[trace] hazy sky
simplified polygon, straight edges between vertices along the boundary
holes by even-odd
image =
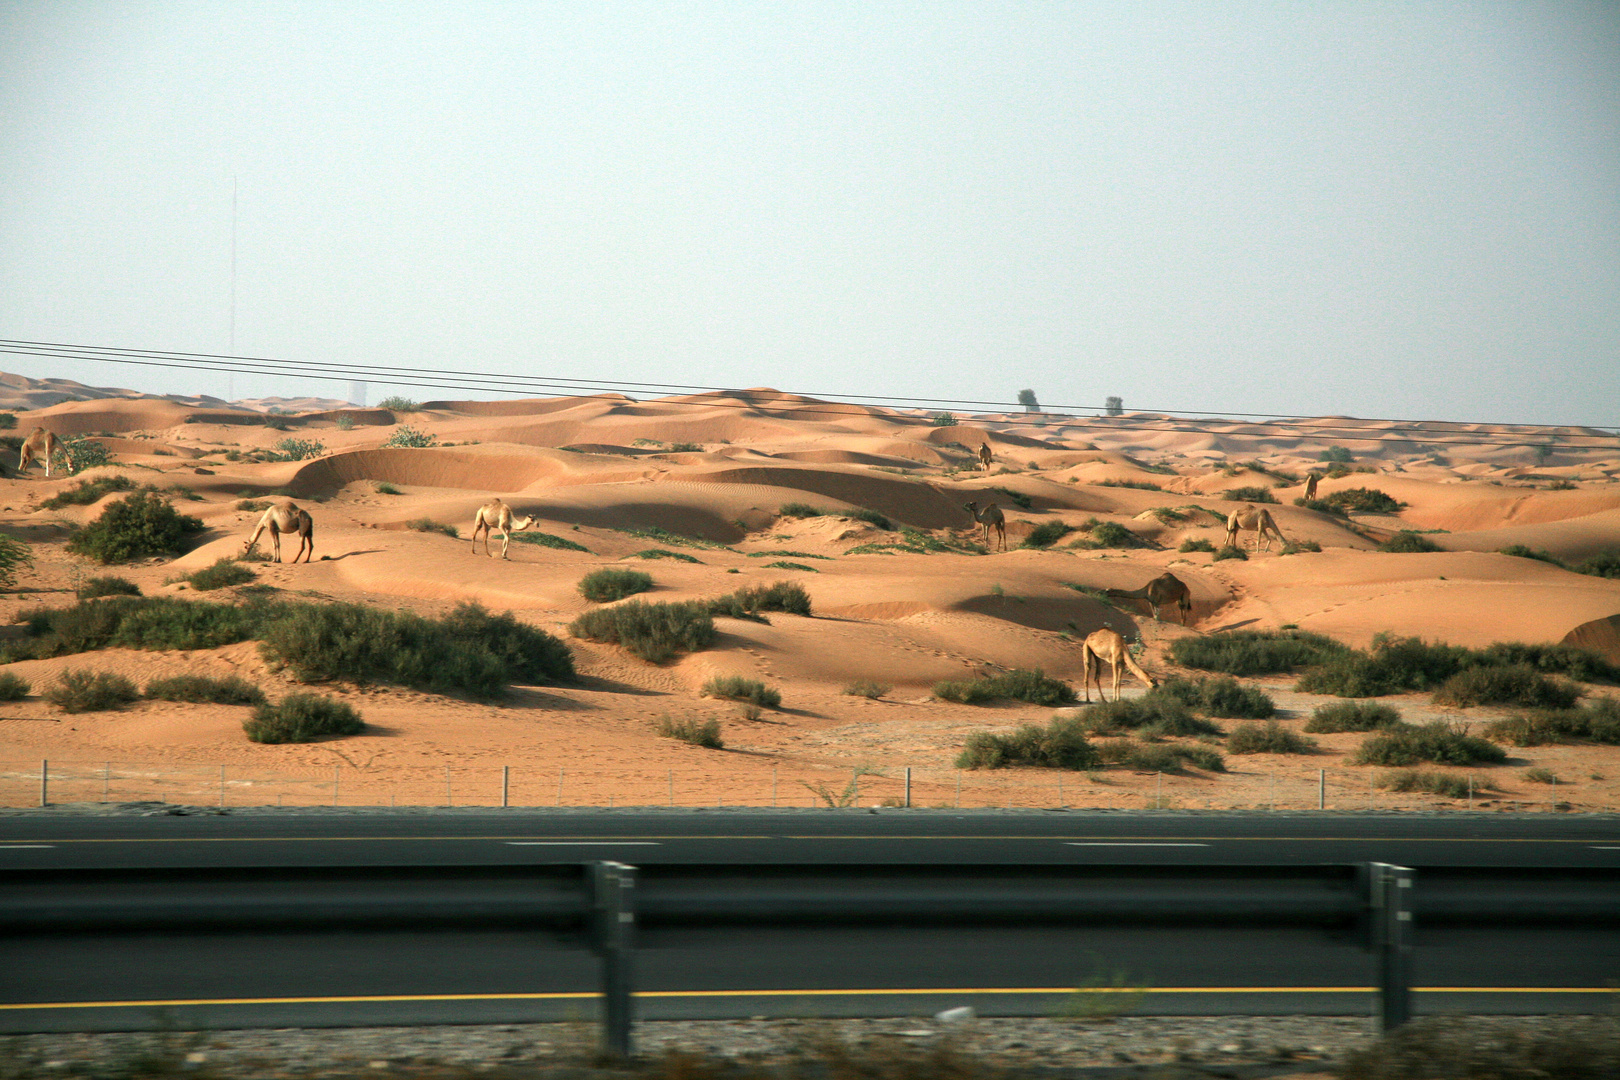
[[[0,337],[220,354],[231,350],[232,191],[237,188],[235,353],[323,363],[366,363],[855,394],[1010,399],[1031,387],[1044,404],[1209,410],[1620,425],[1620,3],[1276,3],[958,3],[346,3],[0,0]],[[208,375],[0,355],[0,370],[163,392],[345,396],[347,385],[300,378]],[[373,384],[420,399],[480,395]]]

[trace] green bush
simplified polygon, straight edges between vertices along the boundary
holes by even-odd
[[[1355,698],[1375,697],[1402,691],[1431,689],[1440,685],[1468,665],[1471,655],[1469,650],[1455,646],[1427,643],[1418,638],[1400,638],[1381,634],[1375,639],[1370,654],[1347,650],[1315,669],[1304,673],[1296,686],[1297,691]]]
[[[1564,566],[1563,561],[1546,550],[1534,550],[1523,544],[1515,544],[1499,549],[1498,553],[1510,556],[1531,559],[1548,563],[1560,567]]]
[[[527,531],[509,533],[512,541],[555,549],[577,551],[589,553],[589,549],[582,545],[566,538],[543,532]],[[698,560],[688,558],[691,562]]]
[[[131,478],[122,474],[107,474],[88,480],[82,480],[74,487],[63,490],[40,504],[43,509],[58,509],[73,505],[91,505],[110,493],[132,491],[136,486]]]
[[[33,565],[33,551],[27,543],[5,534],[0,534],[0,587],[10,587],[15,584],[17,574],[23,566]]]
[[[1342,446],[1334,445],[1329,447],[1319,455],[1318,460],[1346,464],[1351,463],[1354,459],[1350,451]]]
[[[955,426],[959,423],[957,419],[953,414],[946,412],[941,412],[933,415],[930,422],[932,426],[941,427]]]
[[[1492,722],[1485,727],[1485,735],[1492,740],[1528,747],[1552,743],[1588,742],[1613,745],[1620,744],[1620,701],[1607,698],[1596,698],[1583,707],[1535,710],[1530,713]]]
[[[430,433],[421,432],[409,426],[401,425],[396,429],[382,445],[383,448],[424,448],[433,446],[436,441],[436,436]]]
[[[10,430],[17,428],[17,419],[14,413],[8,412],[0,412],[0,430]]]
[[[1180,666],[1240,676],[1252,676],[1288,672],[1322,662],[1330,657],[1350,653],[1349,647],[1322,635],[1295,630],[1271,631],[1242,630],[1202,636],[1177,638],[1171,643],[1169,658]]]
[[[827,561],[833,561],[833,557],[824,555],[798,551],[781,549],[771,550],[747,553],[747,557],[752,558],[783,557],[820,560]]]
[[[1504,704],[1535,708],[1561,709],[1573,706],[1580,695],[1579,689],[1570,683],[1550,678],[1525,664],[1465,668],[1449,678],[1434,692],[1434,703],[1464,707],[1489,704]]]
[[[1209,539],[1201,537],[1194,538],[1190,537],[1184,539],[1178,550],[1182,553],[1201,552],[1208,552],[1212,553],[1216,551],[1214,544]]]
[[[652,588],[653,582],[650,575],[637,570],[605,568],[589,573],[578,582],[578,589],[585,598],[594,602],[605,602],[614,601]]]
[[[1077,719],[1090,733],[1109,736],[1134,730],[1155,737],[1187,736],[1223,733],[1219,727],[1207,720],[1194,716],[1186,703],[1178,695],[1185,687],[1176,683],[1166,691],[1161,687],[1134,699],[1122,699],[1085,706]]]
[[[276,705],[260,704],[250,719],[243,722],[244,732],[251,741],[270,744],[303,743],[330,736],[343,736],[359,734],[365,726],[359,713],[349,705],[335,699],[307,693],[296,693],[289,695]]]
[[[1383,774],[1376,781],[1378,787],[1396,792],[1419,792],[1453,798],[1465,798],[1472,792],[1477,793],[1492,787],[1488,780],[1429,770],[1401,769]]]
[[[781,560],[766,564],[766,568],[771,568],[804,572],[818,573],[821,572],[814,567],[805,564]]]
[[[1073,527],[1063,522],[1054,520],[1037,526],[1027,535],[1021,546],[1025,548],[1040,549],[1051,547],[1058,540],[1074,531]]]
[[[27,696],[31,690],[31,684],[14,673],[9,671],[0,672],[0,701],[18,701]]]
[[[1484,739],[1463,734],[1441,720],[1419,726],[1404,724],[1388,728],[1365,739],[1350,760],[1354,764],[1403,766],[1426,762],[1455,765],[1496,764],[1506,760],[1505,750]]]
[[[1219,752],[1209,747],[1194,745],[1178,745],[1158,743],[1145,744],[1129,739],[1117,739],[1096,743],[1096,750],[1102,762],[1140,771],[1182,773],[1186,762],[1210,772],[1225,772],[1225,759]]]
[[[1404,505],[1380,490],[1362,487],[1339,490],[1322,497],[1319,501],[1345,512],[1355,512],[1389,514],[1396,514]]]
[[[795,582],[782,581],[766,586],[750,586],[708,601],[707,606],[711,615],[757,620],[760,611],[778,611],[809,617],[812,613],[811,599],[802,586]]]
[[[1620,551],[1609,551],[1591,557],[1569,567],[1575,572],[1586,575],[1603,577],[1613,579],[1620,578]]]
[[[1238,725],[1228,737],[1227,746],[1229,752],[1235,754],[1304,754],[1314,752],[1317,748],[1317,742],[1282,726],[1274,719],[1263,724],[1247,723]]]
[[[1524,664],[1544,673],[1561,675],[1583,682],[1620,683],[1620,665],[1614,664],[1593,650],[1565,644],[1531,643],[1514,643],[1494,643],[1477,654],[1481,662],[1492,664]]]
[[[463,602],[436,623],[442,632],[453,641],[483,647],[504,663],[507,680],[518,684],[533,685],[572,681],[576,675],[573,656],[567,644],[552,634],[519,621],[510,611],[494,615],[475,602]]]
[[[948,701],[966,704],[979,704],[998,700],[1015,699],[1046,707],[1070,704],[1077,700],[1076,694],[1068,684],[1048,677],[1040,670],[1016,669],[1005,674],[962,681],[941,681],[933,687],[935,697]]]
[[[791,502],[782,505],[779,509],[779,517],[806,518],[828,516],[826,511],[801,502]]]
[[[111,456],[104,444],[82,435],[69,435],[59,439],[57,455],[53,459],[55,467],[66,469],[71,476],[110,464]]]
[[[411,399],[401,396],[391,396],[382,400],[376,407],[394,412],[415,412],[420,410],[418,403]]]
[[[693,719],[673,719],[665,715],[658,718],[655,725],[656,734],[710,749],[723,749],[724,745],[718,719],[711,717],[703,720]]]
[[[148,556],[178,552],[187,538],[201,531],[204,524],[198,519],[178,513],[168,501],[153,491],[147,489],[132,493],[106,507],[96,521],[81,529],[67,544],[68,550],[104,564],[121,563]]]
[[[1293,505],[1306,509],[1342,518],[1348,518],[1348,514],[1343,507],[1328,502],[1322,499],[1313,499],[1295,498]]]
[[[138,699],[135,685],[125,677],[107,672],[92,672],[76,670],[62,670],[57,682],[44,692],[44,699],[70,713],[113,710]]]
[[[843,693],[846,695],[863,697],[869,699],[876,699],[881,698],[891,690],[889,685],[867,680],[859,680],[844,689]]]
[[[1293,555],[1306,552],[1317,553],[1322,551],[1320,543],[1314,540],[1286,541],[1280,550],[1280,555]]]
[[[1437,552],[1443,549],[1425,536],[1410,530],[1401,530],[1380,545],[1377,550],[1388,553],[1420,553]]]
[[[881,513],[865,508],[855,508],[847,513],[848,517],[862,521],[884,531],[894,531],[894,526],[891,520]]]
[[[278,452],[277,459],[285,461],[300,461],[319,457],[327,451],[324,444],[315,440],[287,438],[277,442],[276,447]]]
[[[375,487],[376,493],[387,495],[402,495],[403,491],[394,484],[385,481],[376,483]]]
[[[621,530],[630,536],[671,546],[719,549],[726,549],[725,545],[700,538],[675,533],[657,526]]]
[[[1092,768],[1101,763],[1098,754],[1088,741],[1083,727],[1074,719],[1053,718],[1045,728],[1035,724],[1024,724],[1008,736],[979,731],[969,735],[955,764],[958,769],[992,769],[1020,765],[1079,770]]]
[[[1372,731],[1396,726],[1402,722],[1398,711],[1390,706],[1366,701],[1355,700],[1333,703],[1317,707],[1303,729],[1307,733],[1332,733]]]
[[[222,679],[193,675],[181,675],[151,680],[147,684],[143,696],[148,699],[184,702],[238,705],[261,705],[267,700],[260,687],[234,676]]]
[[[661,663],[672,659],[681,652],[697,651],[713,644],[717,635],[708,604],[696,601],[651,604],[638,600],[631,600],[624,603],[587,612],[574,620],[569,629],[573,636],[588,640],[618,644],[634,655],[653,663]]]
[[[257,574],[231,557],[225,557],[204,568],[182,578],[198,591],[206,591],[243,584],[255,580]]]
[[[634,553],[629,557],[647,560],[662,559],[670,559],[687,563],[700,564],[701,561],[694,556],[685,553],[668,551],[664,549],[653,548]]]
[[[1213,562],[1231,560],[1248,561],[1248,554],[1240,547],[1232,545],[1224,545],[1215,552]]]
[[[142,590],[133,582],[118,576],[100,576],[87,579],[82,583],[76,595],[81,600],[107,596],[123,595],[140,596]]]
[[[716,676],[705,683],[700,691],[703,696],[748,702],[766,708],[778,708],[781,703],[780,691],[765,686],[762,682],[737,676]]]
[[[1224,492],[1223,498],[1228,501],[1258,503],[1270,503],[1274,504],[1278,502],[1270,488],[1255,486],[1242,486],[1235,488],[1229,489]]]
[[[1020,509],[1028,510],[1032,508],[1033,504],[1032,498],[1025,494],[1017,492],[1002,486],[998,486],[990,489],[1002,495]]]
[[[459,531],[456,525],[450,524],[444,524],[427,517],[420,517],[407,522],[407,527],[415,531],[423,533],[436,532],[452,538],[459,538]]]
[[[156,650],[181,650],[213,648],[254,637],[263,608],[183,600],[175,597],[147,597],[119,595],[58,609],[35,609],[26,613],[27,638],[7,643],[0,657],[4,662],[72,654],[110,647]]]
[[[1108,548],[1134,548],[1142,546],[1142,542],[1135,532],[1118,523],[1098,521],[1089,528],[1090,539],[1097,545]]]
[[[1216,678],[1193,680],[1178,677],[1167,680],[1144,696],[1163,695],[1173,697],[1189,708],[1220,718],[1264,719],[1275,714],[1275,705],[1272,699],[1260,689],[1243,686],[1228,675]]]

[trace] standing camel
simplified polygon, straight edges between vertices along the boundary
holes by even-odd
[[[1116,701],[1119,700],[1123,670],[1127,666],[1150,690],[1158,685],[1155,679],[1138,666],[1131,656],[1122,636],[1112,629],[1105,627],[1089,635],[1082,644],[1083,662],[1083,688],[1085,692],[1085,701],[1089,704],[1089,688],[1094,679],[1103,702],[1108,700],[1104,694],[1100,674],[1100,663],[1105,660],[1110,663],[1112,670],[1112,683]]]
[[[983,509],[979,509],[976,502],[967,502],[964,507],[982,528],[984,545],[989,548],[989,534],[992,527],[996,530],[999,536],[1001,550],[1006,551],[1006,528],[1004,515],[996,503],[989,503]]]
[[[986,441],[982,442],[978,453],[981,464],[984,470],[988,472],[992,462],[992,452]]]
[[[1311,472],[1308,476],[1305,485],[1303,498],[1306,500],[1314,500],[1317,495],[1317,491],[1320,475],[1315,472]]]
[[[1228,518],[1225,542],[1226,546],[1236,546],[1238,531],[1252,531],[1256,533],[1255,550],[1270,550],[1270,537],[1273,533],[1280,543],[1288,543],[1267,509],[1250,504],[1246,504],[1232,513]]]
[[[252,550],[263,531],[268,529],[271,537],[275,562],[282,562],[280,537],[284,533],[296,533],[300,541],[298,552],[292,561],[295,565],[303,555],[307,564],[311,560],[313,552],[313,521],[308,512],[299,507],[289,499],[284,499],[265,511],[244,546],[244,554]]]
[[[35,427],[21,446],[18,470],[22,474],[34,461],[43,461],[47,478],[51,475],[52,459],[60,451],[60,442],[55,434],[41,427]]]
[[[500,499],[493,499],[476,510],[472,536],[473,553],[476,554],[476,545],[480,531],[485,535],[486,555],[493,557],[489,542],[491,531],[500,531],[503,535],[502,559],[507,559],[507,552],[511,532],[526,529],[534,523],[534,517],[515,518],[512,509]]]
[[[1148,601],[1156,622],[1162,622],[1159,612],[1159,607],[1173,603],[1177,606],[1181,625],[1188,625],[1191,609],[1190,589],[1182,580],[1167,572],[1152,580],[1141,588],[1129,591],[1112,589],[1104,590],[1108,595],[1121,598],[1142,598]]]

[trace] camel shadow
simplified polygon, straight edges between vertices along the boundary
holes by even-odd
[[[652,690],[598,676],[588,676],[580,675],[575,678],[573,685],[581,689],[605,693],[613,693],[640,696],[668,697],[672,695],[664,691]]]
[[[384,553],[389,549],[364,549],[362,550],[352,551],[339,555],[324,555],[315,561],[332,562],[340,561],[353,556],[377,553]]]
[[[505,708],[520,709],[542,709],[552,711],[577,712],[591,712],[602,711],[599,706],[548,692],[535,687],[511,686],[503,704]]]
[[[1254,625],[1260,620],[1252,618],[1208,629],[1205,633],[1221,633]]]

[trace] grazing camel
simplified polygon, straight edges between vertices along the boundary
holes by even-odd
[[[1158,685],[1155,679],[1138,666],[1131,656],[1122,636],[1110,628],[1103,628],[1089,635],[1082,644],[1084,673],[1083,678],[1085,701],[1089,704],[1089,688],[1094,679],[1103,702],[1108,700],[1104,694],[1100,674],[1100,663],[1105,660],[1110,663],[1112,670],[1112,683],[1116,701],[1119,700],[1123,670],[1127,666],[1150,690]]]
[[[300,541],[298,552],[292,561],[296,564],[303,555],[307,564],[311,559],[313,552],[313,521],[308,512],[299,507],[289,499],[284,499],[265,511],[244,546],[244,554],[252,550],[262,532],[268,528],[271,538],[275,561],[282,562],[280,537],[284,533],[296,533]]]
[[[489,542],[491,531],[500,531],[503,535],[502,559],[507,559],[510,532],[526,529],[534,523],[534,516],[515,518],[512,509],[500,499],[494,499],[479,508],[475,514],[472,536],[473,553],[476,554],[476,544],[481,529],[484,535],[487,556],[493,557]]]
[[[1237,535],[1239,531],[1252,531],[1256,533],[1255,550],[1270,550],[1270,537],[1273,533],[1279,542],[1286,544],[1287,542],[1268,510],[1251,504],[1247,504],[1232,513],[1228,518],[1225,542],[1226,546],[1236,546]]]
[[[1307,478],[1303,498],[1306,500],[1314,500],[1317,495],[1317,490],[1320,477],[1319,473],[1311,472]]]
[[[41,427],[35,427],[21,446],[18,470],[22,474],[34,461],[43,461],[47,478],[51,476],[52,459],[60,451],[60,442],[55,434]]]
[[[993,526],[999,535],[1001,550],[1006,551],[1006,528],[1004,515],[996,503],[989,503],[981,511],[976,502],[967,502],[964,507],[982,528],[984,545],[988,548],[990,543],[989,536],[990,530]]]
[[[1141,588],[1129,591],[1112,589],[1104,590],[1108,595],[1121,598],[1139,598],[1148,600],[1155,622],[1162,622],[1159,612],[1159,607],[1173,603],[1177,606],[1181,625],[1188,625],[1191,608],[1190,589],[1182,580],[1167,572],[1152,580]]]
[[[988,472],[992,462],[992,451],[986,442],[982,442],[978,453],[981,464],[985,471]]]

